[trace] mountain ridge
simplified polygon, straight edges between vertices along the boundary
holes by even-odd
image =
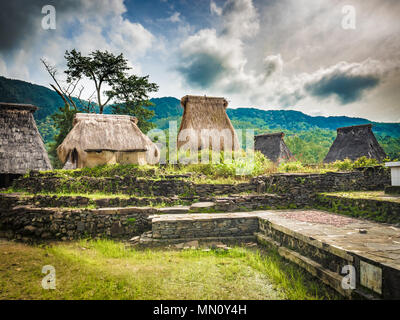
[[[270,129],[300,131],[309,130],[317,128],[331,130],[335,130],[339,127],[371,123],[374,125],[374,132],[381,135],[385,135],[395,137],[400,137],[400,123],[375,122],[364,118],[343,116],[312,116],[296,110],[266,110],[254,107],[239,107],[235,108],[228,108],[227,112],[232,121],[240,128],[244,129],[247,124],[252,128],[262,128],[266,126]],[[63,105],[62,99],[58,96],[56,92],[44,86],[39,85],[21,80],[7,78],[0,75],[0,102],[30,103],[40,107],[35,114],[36,120],[41,121],[58,110],[59,107]],[[159,125],[160,129],[165,129],[169,120],[180,120],[176,118],[182,117],[183,109],[180,105],[180,100],[174,97],[170,97],[152,98],[150,101],[156,105],[148,108],[155,111],[155,115],[152,121]]]

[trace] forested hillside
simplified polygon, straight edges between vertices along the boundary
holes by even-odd
[[[391,159],[400,158],[400,123],[380,123],[372,122],[366,119],[341,116],[342,117],[313,117],[298,111],[288,110],[263,110],[255,108],[228,108],[227,113],[236,129],[254,129],[256,134],[267,132],[285,131],[285,140],[292,152],[298,160],[310,163],[320,162],[327,153],[336,135],[336,128],[344,126],[373,123],[373,130],[379,141]],[[12,80],[0,76],[0,101],[7,102],[32,103],[40,108],[35,115],[39,129],[46,143],[50,142],[56,132],[48,115],[53,114],[63,103],[60,97],[53,91],[45,87],[18,80]],[[156,114],[152,120],[159,129],[167,129],[170,121],[177,121],[179,126],[183,110],[178,99],[171,97],[150,99],[155,105],[149,108]]]

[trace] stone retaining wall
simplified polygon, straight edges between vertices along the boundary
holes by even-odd
[[[361,199],[337,196],[331,195],[319,194],[315,196],[314,207],[358,218],[363,218],[374,221],[395,224],[400,224],[400,203],[398,202],[369,199]]]
[[[217,216],[209,217],[205,214],[177,215],[160,216],[152,218],[152,235],[153,239],[181,239],[214,238],[232,237],[252,236],[258,229],[258,217],[254,215],[235,213],[230,214],[220,214]]]
[[[372,167],[361,170],[349,172],[329,172],[321,174],[316,174],[298,173],[300,174],[288,173],[266,175],[255,178],[253,183],[257,183],[265,188],[269,192],[273,192],[281,194],[290,194],[297,195],[323,192],[344,191],[356,191],[379,190],[384,190],[385,185],[390,185],[390,171],[383,167]]]
[[[75,208],[93,206],[98,208],[105,207],[117,207],[140,206],[162,205],[161,204],[173,206],[179,204],[191,204],[195,198],[162,197],[147,198],[143,197],[137,197],[121,198],[117,197],[107,198],[92,199],[88,197],[80,196],[68,196],[46,195],[35,195],[31,196],[27,195],[22,195],[17,193],[11,194],[0,194],[0,208],[11,208],[18,205],[32,205],[38,207],[77,207]]]
[[[31,208],[26,206],[22,206],[11,209],[0,209],[0,237],[5,237],[9,239],[15,239],[27,241],[33,239],[46,239],[69,240],[85,237],[98,237],[121,238],[128,239],[144,232],[150,230],[150,223],[148,219],[149,215],[155,213],[149,208],[143,209],[117,208],[113,210],[94,209],[72,210],[37,208]]]
[[[52,176],[47,173],[32,173],[26,177],[21,178],[14,181],[14,188],[32,193],[54,192],[75,193],[93,193],[97,192],[108,193],[119,193],[140,196],[190,196],[209,197],[215,195],[223,195],[247,192],[265,192],[294,195],[296,198],[307,197],[311,194],[319,192],[334,191],[383,190],[385,186],[390,184],[390,173],[388,169],[383,167],[376,167],[350,172],[330,172],[322,174],[274,174],[262,176],[251,179],[248,183],[232,184],[196,184],[185,178],[144,179],[131,176],[120,177],[120,176],[98,178],[94,177],[62,177]]]

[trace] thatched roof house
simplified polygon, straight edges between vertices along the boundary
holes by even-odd
[[[42,139],[38,131],[33,114],[38,108],[32,105],[7,103],[0,103],[0,185],[5,186],[9,185],[12,179],[31,170],[37,171],[42,170],[51,170],[52,168]]]
[[[383,160],[386,156],[385,152],[379,144],[372,131],[372,124],[361,125],[338,128],[337,131],[337,136],[324,160],[325,163],[333,162],[337,160],[343,160],[347,158],[353,161],[363,156],[380,160]]]
[[[284,135],[283,131],[278,133],[268,133],[255,136],[255,143],[254,148],[262,153],[269,159],[274,162],[279,162],[293,158],[293,156],[283,140]]]
[[[237,135],[226,112],[228,103],[224,98],[200,96],[194,96],[186,95],[181,100],[181,104],[184,109],[182,120],[179,131],[177,144],[178,148],[185,146],[185,149],[195,150],[210,149],[217,151],[223,150],[228,151],[238,150],[240,146]]]
[[[160,153],[156,145],[145,135],[140,130],[137,126],[137,118],[125,115],[87,114],[78,113],[75,116],[72,129],[57,150],[58,158],[65,164],[64,168],[71,168],[93,167],[98,165],[119,163],[122,164],[154,164],[158,162],[160,157]]]

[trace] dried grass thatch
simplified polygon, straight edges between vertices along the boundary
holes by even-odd
[[[372,124],[361,125],[338,128],[337,131],[337,136],[324,160],[325,163],[329,163],[338,160],[343,160],[347,158],[353,161],[363,156],[380,160],[383,160],[386,156],[385,152],[376,139],[372,131]]]
[[[255,136],[255,144],[254,148],[262,153],[269,159],[274,162],[279,162],[291,159],[293,156],[289,149],[286,145],[283,139],[284,135],[283,131],[278,133],[268,133]]]
[[[6,103],[0,103],[0,174],[24,174],[30,170],[51,170],[52,168],[42,139],[38,131],[33,115],[37,109],[34,105]]]
[[[63,142],[57,149],[58,156],[63,163],[67,163],[67,166],[78,167],[92,166],[101,164],[116,163],[154,164],[159,161],[160,153],[156,145],[145,135],[140,130],[136,124],[138,120],[134,117],[123,115],[87,114],[78,113],[75,116],[73,127]]]
[[[184,109],[182,120],[178,135],[178,140],[177,144],[178,148],[183,148],[193,150],[211,149],[215,151],[234,151],[239,149],[239,141],[236,133],[226,112],[228,103],[224,98],[200,96],[194,96],[186,95],[181,100],[181,104]]]

